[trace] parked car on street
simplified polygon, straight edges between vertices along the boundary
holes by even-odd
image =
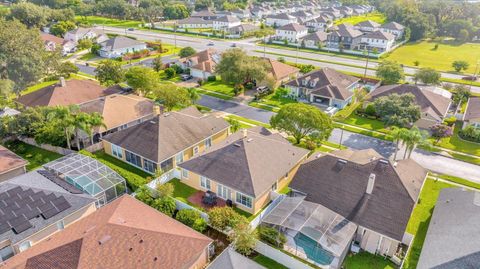
[[[187,81],[193,78],[193,76],[189,74],[182,74],[180,77],[182,81]]]
[[[209,46],[214,46],[214,43],[212,42],[210,42],[206,45]]]

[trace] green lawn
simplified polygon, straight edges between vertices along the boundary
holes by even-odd
[[[277,112],[283,105],[291,103],[296,103],[297,101],[291,98],[284,97],[280,96],[278,96],[273,93],[269,95],[262,98],[261,100],[257,101],[253,101],[248,104],[251,106],[264,109],[271,111]]]
[[[99,56],[93,53],[89,52],[83,55],[78,59],[82,60],[87,61]]]
[[[441,178],[441,179],[449,181],[462,185],[477,189],[480,189],[480,183],[478,183],[462,178],[449,175],[435,174],[431,173],[430,172],[431,176]]]
[[[14,141],[5,144],[5,148],[6,147],[29,162],[26,167],[27,171],[33,170],[43,165],[44,164],[59,158],[63,156],[57,153],[45,150],[35,146],[30,145],[20,141]]]
[[[428,178],[425,182],[419,198],[418,204],[414,208],[412,215],[407,225],[406,231],[411,234],[415,235],[409,254],[406,258],[404,264],[404,269],[415,269],[417,264],[426,235],[434,207],[441,189],[453,187],[453,185]]]
[[[442,71],[453,71],[451,65],[454,60],[464,60],[470,63],[467,73],[473,73],[476,67],[476,62],[480,57],[480,44],[469,43],[461,44],[450,42],[420,41],[422,42],[410,43],[406,44],[400,47],[387,56],[386,59],[393,60],[408,66],[413,66],[415,61],[419,61],[419,67],[430,67]],[[439,44],[438,49],[434,49],[435,44]]]
[[[172,183],[174,187],[173,197],[178,200],[191,205],[196,206],[188,202],[187,198],[189,197],[198,191],[198,190],[195,189],[181,182],[180,181],[180,180],[175,178],[175,179],[170,180],[169,183]]]
[[[215,92],[229,96],[233,97],[234,96],[233,85],[229,85],[220,80],[217,79],[216,81],[211,81],[213,82],[208,81],[204,83],[201,87],[203,89]]]
[[[283,265],[267,257],[260,254],[256,254],[258,255],[253,258],[254,261],[268,269],[288,269],[288,267],[286,267]]]
[[[58,82],[58,80],[54,80],[52,81],[47,81],[41,82],[32,86],[29,87],[24,90],[21,94],[23,95],[36,91],[40,89],[54,84]]]
[[[247,123],[258,126],[262,126],[266,128],[270,128],[272,127],[268,124],[253,120],[245,118],[240,116],[234,115],[229,115],[225,118],[229,118],[238,120],[238,121]]]
[[[454,134],[450,137],[444,138],[439,141],[439,143],[434,144],[434,145],[448,149],[470,154],[478,156],[480,156],[480,143],[476,143],[464,140],[459,137],[458,133],[461,129],[462,122],[456,122],[454,130]],[[435,142],[433,138],[431,142]]]
[[[141,21],[130,20],[126,20],[114,19],[97,16],[87,16],[86,19],[82,16],[76,16],[75,18],[79,23],[90,24],[103,25],[115,27],[133,28],[140,27],[142,23]]]
[[[374,255],[367,252],[362,252],[354,255],[349,254],[345,259],[343,266],[344,269],[394,269],[398,267],[395,264],[389,260],[381,256]]]
[[[226,100],[230,100],[234,97],[231,96],[228,96],[214,92],[207,91],[203,89],[199,88],[197,88],[197,92],[200,94],[211,96],[219,99]]]
[[[377,12],[373,12],[368,14],[355,16],[348,17],[337,20],[335,20],[335,25],[338,25],[344,23],[348,23],[354,25],[360,22],[366,21],[369,20],[374,21],[380,24],[384,24],[386,21],[386,17],[384,14]]]
[[[385,127],[385,125],[382,121],[368,118],[360,116],[354,113],[350,114],[346,119],[340,121],[343,123],[357,126],[363,128],[367,129],[384,133],[389,133],[389,129],[388,131]]]

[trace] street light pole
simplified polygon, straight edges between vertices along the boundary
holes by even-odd
[[[476,66],[473,76],[471,80],[470,87],[470,92],[472,87],[473,85],[473,83],[476,79],[477,74],[479,65],[480,65],[480,60],[478,60],[477,59]]]
[[[368,49],[366,44],[364,44],[367,55],[366,63],[364,73],[363,82],[366,83],[367,70],[368,68],[369,58],[370,50]]]
[[[177,31],[176,21],[174,24],[174,53],[176,50],[177,43],[176,40],[176,29]]]
[[[342,146],[343,136],[344,129],[343,131],[344,126],[342,124],[341,131],[341,135],[340,139],[339,148],[343,147]]]
[[[296,53],[296,62],[295,62],[297,66],[298,62],[298,57],[299,49],[299,45],[297,42]]]

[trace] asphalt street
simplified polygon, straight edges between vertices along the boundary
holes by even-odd
[[[250,55],[259,56],[277,59],[280,55],[269,54],[269,52],[279,54],[291,56],[283,56],[287,61],[305,64],[311,64],[315,66],[332,68],[338,70],[356,73],[360,74],[364,74],[365,60],[347,58],[333,55],[313,53],[288,49],[265,47],[256,43],[256,39],[252,38],[243,40],[223,40],[217,39],[213,40],[202,37],[176,35],[168,33],[143,30],[128,31],[122,28],[97,26],[100,29],[104,29],[107,33],[124,34],[144,40],[161,40],[170,44],[175,44],[180,47],[190,46],[198,50],[203,50],[208,47],[208,43],[213,43],[213,47],[219,51],[222,51],[231,48],[233,44],[247,51]],[[455,79],[461,79],[464,75],[455,74],[443,72],[441,77]],[[404,67],[405,73],[413,74],[418,69],[411,67]],[[374,62],[369,62],[368,67],[375,68],[379,64]],[[480,93],[480,87],[473,86],[472,92]],[[375,76],[375,70],[367,70],[367,75]],[[412,80],[412,77],[407,77],[407,80]],[[263,51],[267,52],[264,55]]]
[[[427,169],[438,173],[451,175],[480,182],[480,166],[464,162],[422,150],[416,149],[411,156],[414,160]],[[334,129],[329,141],[339,144],[341,139],[341,144],[354,149],[363,149],[372,148],[379,152],[383,157],[390,158],[393,156],[395,147],[393,143],[391,142],[339,129]],[[226,112],[265,123],[269,123],[269,119],[275,114],[272,112],[229,101],[227,101],[204,95],[198,102],[201,105],[209,107],[215,110]],[[404,152],[400,151],[396,157],[402,157]]]

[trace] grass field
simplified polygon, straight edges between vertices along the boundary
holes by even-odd
[[[33,170],[43,165],[44,164],[59,158],[63,156],[57,153],[45,150],[41,148],[30,145],[20,141],[14,141],[5,144],[5,148],[6,147],[24,159],[28,161],[28,163],[26,167],[27,171]]]
[[[408,223],[406,231],[411,234],[415,235],[410,251],[405,260],[403,269],[415,269],[417,264],[426,235],[436,201],[441,190],[442,189],[452,187],[454,186],[445,182],[435,181],[429,178],[425,182],[420,195],[418,203],[415,207]]]
[[[343,264],[342,268],[347,269],[393,269],[397,268],[394,263],[393,263],[387,259],[383,258],[382,256],[378,256],[371,254],[367,252],[362,252],[355,255],[351,255],[347,256]]]
[[[480,44],[467,43],[465,44],[456,44],[453,42],[446,42],[423,41],[421,42],[405,44],[386,56],[386,59],[393,60],[405,65],[414,66],[415,61],[419,61],[419,67],[430,67],[442,71],[454,71],[451,65],[454,60],[466,60],[470,65],[466,73],[472,73],[475,71],[477,59],[480,59]],[[435,44],[439,44],[438,49],[434,48]]]
[[[262,126],[266,128],[270,128],[272,127],[268,124],[253,120],[245,118],[240,116],[234,115],[228,115],[226,118],[234,119],[239,121],[242,122],[243,122],[257,126]]]
[[[200,87],[204,89],[233,97],[234,95],[233,89],[233,85],[229,85],[220,80],[216,79],[218,80],[211,82],[206,82],[201,86]]]
[[[384,133],[389,133],[389,130],[386,129],[384,124],[382,121],[368,118],[362,117],[354,113],[352,113],[345,119],[340,121],[343,123],[357,126],[363,128],[367,129]]]
[[[374,21],[380,24],[382,24],[386,22],[386,17],[384,14],[377,12],[371,12],[373,13],[365,14],[366,15],[353,16],[345,18],[340,19],[335,21],[335,25],[338,25],[344,23],[348,23],[354,25],[360,22],[369,20]]]
[[[439,141],[439,143],[434,143],[434,145],[444,148],[453,150],[478,156],[480,156],[480,144],[464,140],[459,137],[458,133],[461,129],[461,122],[457,122],[455,125],[454,134],[450,137],[444,138]],[[432,140],[432,142],[436,142],[433,139]]]
[[[108,26],[117,27],[132,28],[139,27],[143,23],[140,21],[130,20],[126,20],[114,19],[97,16],[87,16],[86,19],[82,16],[76,16],[75,18],[78,22],[88,24],[104,25]]]

